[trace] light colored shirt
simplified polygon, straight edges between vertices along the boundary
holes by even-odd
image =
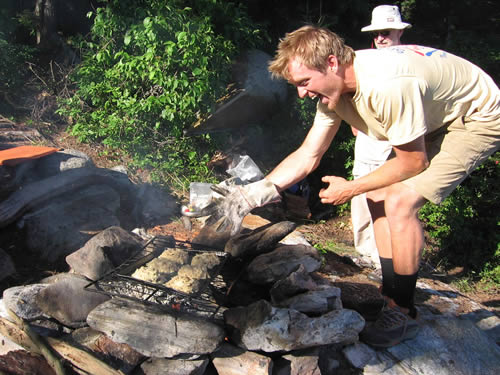
[[[353,65],[356,77],[357,87],[354,96],[342,95],[334,111],[330,111],[324,104],[318,102],[314,123],[323,126],[332,126],[337,116],[370,137],[381,140],[388,140],[390,144],[396,146],[409,143],[417,138],[441,127],[459,117],[464,116],[476,121],[489,121],[500,118],[500,91],[489,75],[475,65],[459,57],[444,51],[422,46],[409,45],[357,51]]]

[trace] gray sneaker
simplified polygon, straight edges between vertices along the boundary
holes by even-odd
[[[416,320],[407,315],[401,308],[393,303],[391,303],[385,307],[376,321],[371,324],[368,324],[360,334],[360,339],[367,344],[376,347],[385,348],[393,346],[405,340],[415,338],[418,332],[419,326]]]

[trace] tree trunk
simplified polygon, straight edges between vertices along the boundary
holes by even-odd
[[[56,22],[55,5],[53,0],[36,0],[35,11],[35,16],[39,19],[37,30],[37,44],[43,47],[50,47],[58,43],[58,39],[56,29]]]

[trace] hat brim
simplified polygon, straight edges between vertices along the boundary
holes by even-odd
[[[404,22],[399,22],[401,23],[393,23],[375,24],[369,25],[362,28],[361,31],[364,32],[383,30],[392,29],[401,30],[412,27],[410,26],[412,25]]]

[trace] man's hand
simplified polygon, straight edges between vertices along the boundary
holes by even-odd
[[[325,204],[330,204],[339,205],[344,203],[352,199],[356,195],[353,190],[352,181],[348,181],[343,178],[335,176],[322,176],[322,181],[330,185],[325,189],[321,189],[319,193],[319,197],[321,198],[321,202]]]
[[[231,235],[235,235],[240,231],[243,218],[253,209],[275,201],[279,201],[281,197],[273,183],[265,179],[243,186],[235,185],[227,187],[213,186],[212,189],[224,197],[219,198],[200,211],[203,216],[210,216],[205,223],[208,225],[212,224],[225,217],[224,224],[225,231],[230,227]]]

